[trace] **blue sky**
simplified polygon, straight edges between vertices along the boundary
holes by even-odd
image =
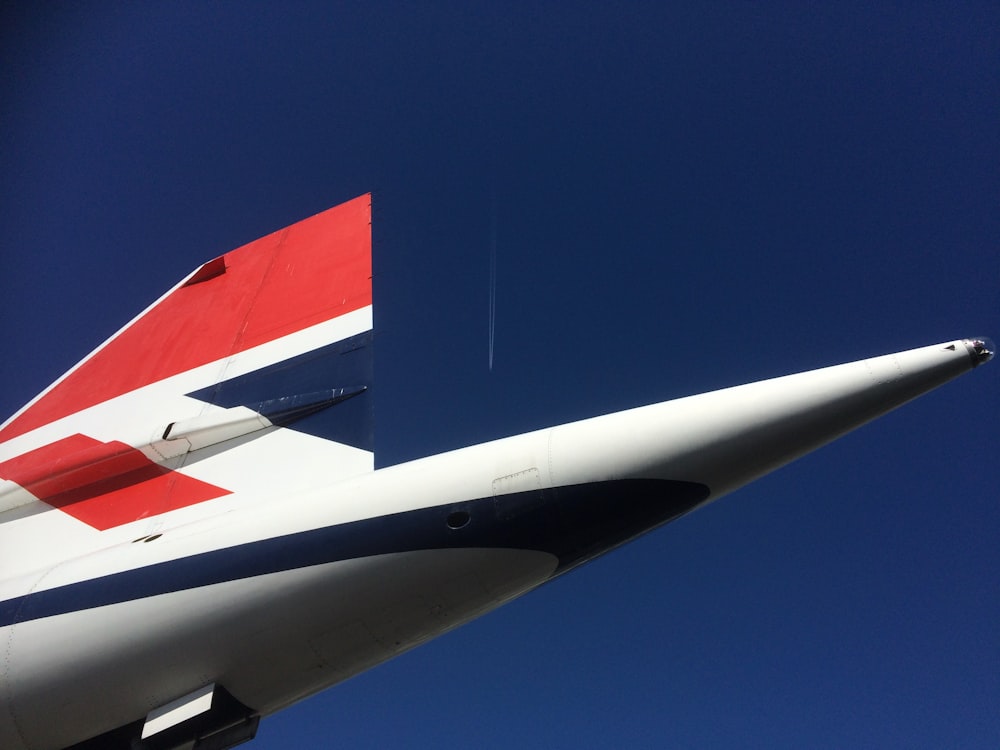
[[[0,411],[9,415],[195,266],[234,247],[366,191],[374,191],[377,452],[380,465],[594,414],[962,336],[1000,334],[1000,11],[994,3],[554,3],[175,3],[45,4],[0,11],[0,219],[5,292],[0,299]],[[993,363],[811,456],[473,623],[263,722],[253,747],[802,747],[995,747],[1000,744],[999,511],[996,499],[1000,365]],[[495,237],[497,263],[494,368],[488,369],[490,249]]]

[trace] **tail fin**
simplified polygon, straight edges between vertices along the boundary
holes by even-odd
[[[373,470],[372,363],[371,202],[367,194],[243,246],[201,266],[0,427],[0,485],[0,521],[22,520],[37,523],[54,507],[92,529],[106,530],[175,512],[197,517],[209,511],[205,503],[253,502],[278,488],[288,491],[317,479],[330,481]]]

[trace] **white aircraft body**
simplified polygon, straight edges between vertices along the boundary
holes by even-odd
[[[74,748],[227,748],[254,737],[259,719],[468,621],[655,527],[674,520],[988,360],[993,353],[983,340],[959,340],[604,415],[375,470],[372,429],[372,323],[370,197],[365,195],[221,256],[195,271],[0,427],[0,749],[23,750]]]

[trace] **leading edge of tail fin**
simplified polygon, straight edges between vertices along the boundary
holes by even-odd
[[[0,480],[0,514],[25,505],[26,494],[101,530],[240,491],[257,494],[272,485],[250,467],[279,462],[297,464],[308,474],[319,463],[327,481],[373,470],[372,359],[371,199],[367,193],[238,248],[201,266],[0,427]]]

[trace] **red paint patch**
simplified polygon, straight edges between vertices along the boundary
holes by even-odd
[[[209,280],[225,273],[226,269],[225,256],[221,256],[206,263],[185,282],[184,286],[190,286]]]
[[[119,442],[102,443],[86,436],[77,434],[0,463],[0,477],[13,481],[44,502],[99,530],[103,530],[229,494],[229,491],[165,468],[153,462],[138,450]]]
[[[364,195],[243,246],[203,266],[188,282],[163,299],[0,431],[0,442],[130,391],[372,304],[371,261],[370,195]]]

